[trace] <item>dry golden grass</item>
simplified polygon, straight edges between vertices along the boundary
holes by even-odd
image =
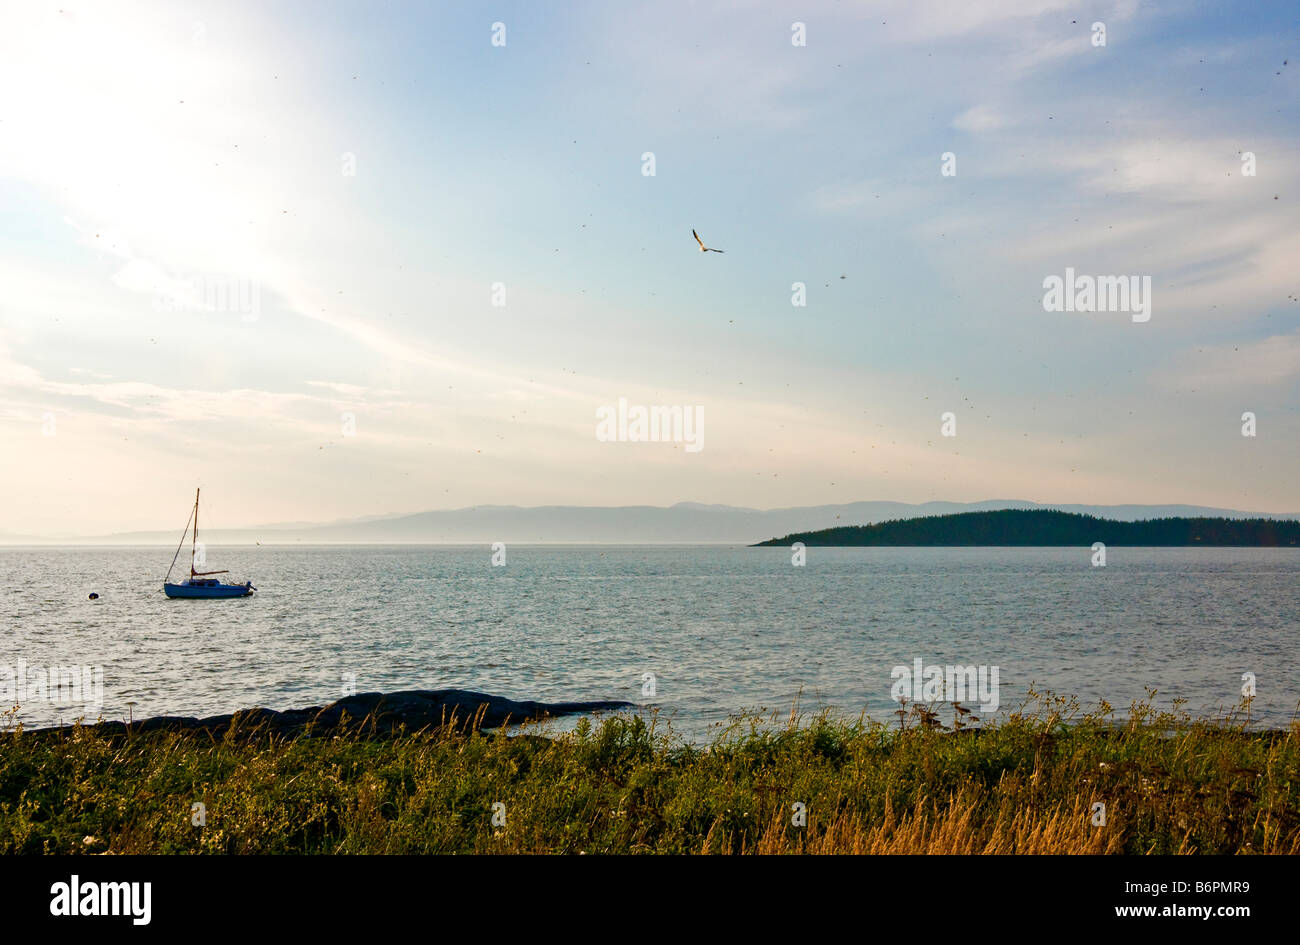
[[[1300,851],[1300,730],[1251,732],[1241,716],[1201,722],[1136,706],[1122,723],[1103,710],[1081,715],[1070,701],[1046,696],[1036,712],[1017,712],[999,725],[951,733],[926,723],[897,727],[819,717],[780,725],[769,719],[744,719],[705,748],[676,742],[639,717],[616,716],[556,738],[447,730],[379,738],[359,734],[285,739],[254,730],[231,730],[223,737],[164,732],[110,736],[87,728],[56,735],[0,731],[0,853],[580,853],[917,854],[1294,854]],[[202,826],[191,820],[195,802],[207,810]],[[793,804],[802,805],[807,823],[794,824]],[[1097,802],[1105,803],[1105,825],[1094,823]]]
[[[1079,799],[1070,807],[1042,810],[1001,805],[992,819],[981,816],[982,800],[968,790],[939,802],[925,803],[900,815],[888,799],[882,816],[870,821],[858,813],[840,813],[825,825],[813,823],[811,816],[806,835],[792,835],[787,817],[774,818],[765,832],[747,852],[759,854],[1068,854],[1094,855],[1123,852],[1123,834],[1117,830],[1100,830],[1091,825],[1091,810]],[[705,840],[702,852],[711,852],[712,833]]]

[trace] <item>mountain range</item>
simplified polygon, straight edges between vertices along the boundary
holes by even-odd
[[[490,505],[325,523],[282,523],[234,529],[204,529],[200,537],[210,544],[286,544],[419,543],[474,544],[498,541],[521,543],[662,544],[750,544],[781,535],[922,516],[1008,509],[1055,509],[1122,521],[1170,517],[1199,517],[1300,519],[1300,513],[1262,513],[1189,505],[1116,505],[1048,504],[1017,500],[991,500],[969,503],[935,501],[916,504],[880,501],[761,510],[734,506],[685,502],[669,506],[547,506],[529,507]],[[164,531],[141,531],[92,536],[44,537],[0,534],[0,544],[176,544],[179,529]]]

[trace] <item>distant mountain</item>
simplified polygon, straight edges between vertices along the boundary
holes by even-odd
[[[865,502],[768,510],[684,502],[668,507],[644,506],[600,507],[558,506],[527,507],[488,505],[384,518],[360,519],[323,524],[284,523],[237,529],[205,529],[200,536],[209,544],[360,543],[427,543],[472,544],[499,541],[522,543],[671,544],[750,544],[771,536],[929,515],[1008,509],[1038,509],[1050,507],[1020,500],[990,500],[976,503],[930,502],[915,504],[896,502]],[[1297,519],[1297,514],[1264,514],[1186,505],[1145,506],[1141,505],[1097,506],[1065,504],[1049,508],[1119,520],[1165,517],[1199,517]],[[0,544],[177,544],[179,530],[170,530],[72,538],[0,537]]]
[[[1220,517],[1168,517],[1137,521],[1121,521],[1053,510],[1002,510],[931,516],[790,534],[758,543],[765,546],[787,546],[799,541],[808,546],[1075,546],[1088,547],[1097,542],[1117,546],[1295,546],[1300,544],[1300,522],[1261,518],[1235,519]]]

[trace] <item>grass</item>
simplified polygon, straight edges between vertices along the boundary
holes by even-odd
[[[946,732],[936,724],[886,725],[819,715],[778,725],[760,718],[739,719],[705,748],[681,743],[637,715],[579,721],[576,730],[553,738],[483,732],[471,726],[383,738],[357,733],[284,739],[235,726],[220,738],[178,732],[108,736],[81,727],[55,735],[11,730],[0,734],[0,853],[942,853],[1199,854],[1300,852],[1300,728],[1251,732],[1242,715],[1200,721],[1138,703],[1119,721],[1107,705],[1086,714],[1071,699],[1035,694],[1034,702],[995,726]],[[1096,825],[1095,803],[1105,803],[1105,825]],[[807,824],[796,825],[795,803],[803,804]],[[205,824],[195,826],[197,803],[205,806]]]

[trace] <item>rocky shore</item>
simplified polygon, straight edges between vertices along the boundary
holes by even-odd
[[[104,735],[160,731],[192,731],[222,734],[233,727],[240,731],[290,735],[304,734],[325,735],[344,730],[386,735],[402,730],[410,732],[452,725],[463,727],[472,721],[483,729],[538,719],[629,708],[633,704],[621,701],[544,702],[518,701],[483,693],[457,689],[355,694],[327,705],[281,711],[258,707],[233,713],[202,718],[183,716],[158,716],[130,723],[108,721],[85,726]],[[65,731],[66,727],[34,730],[31,734]]]

